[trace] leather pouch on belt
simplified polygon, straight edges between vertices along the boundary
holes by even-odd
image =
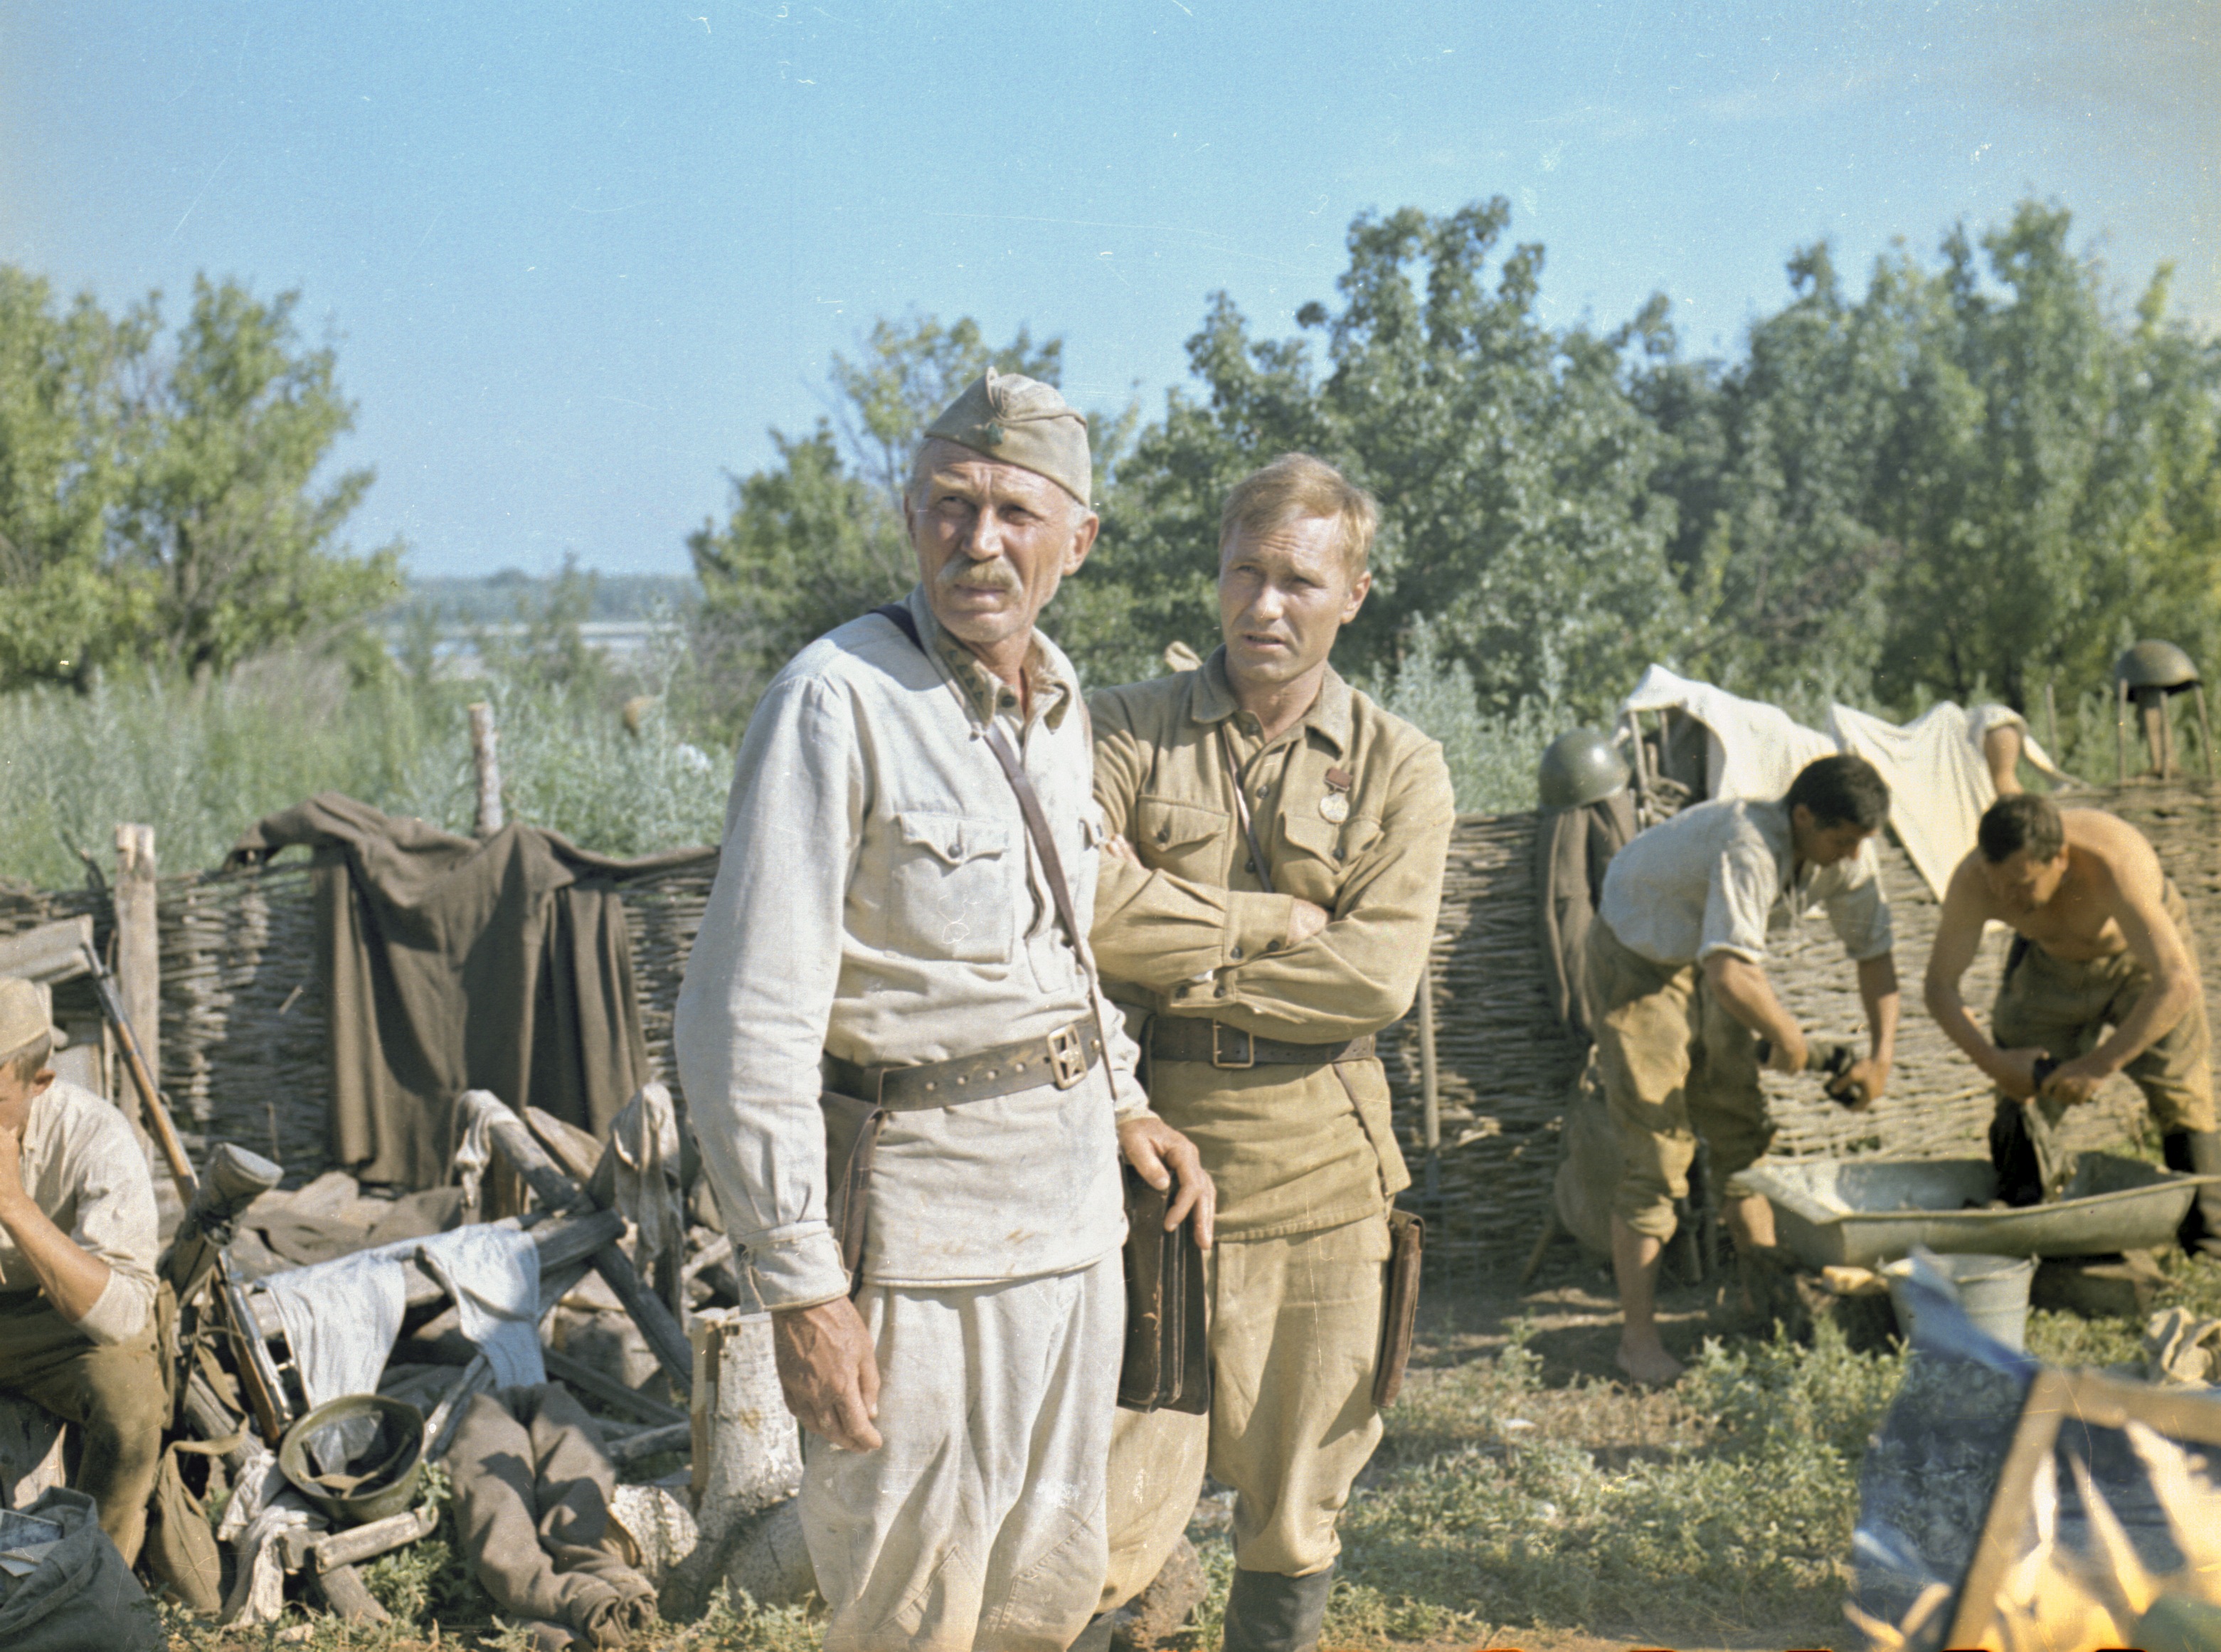
[[[1411,1349],[1419,1291],[1424,1233],[1424,1220],[1409,1211],[1392,1207],[1387,1213],[1391,1242],[1390,1258],[1385,1265],[1382,1331],[1372,1394],[1375,1409],[1391,1405],[1400,1392]]]
[[[881,1105],[835,1092],[821,1092],[820,1103],[826,1136],[827,1217],[849,1277],[852,1297],[860,1284],[867,1189],[879,1136],[887,1114]]]
[[[1201,1415],[1210,1408],[1211,1391],[1202,1256],[1189,1221],[1169,1233],[1165,1227],[1169,1195],[1149,1186],[1129,1165],[1123,1168],[1128,1233],[1123,1255],[1127,1299],[1126,1336],[1117,1394],[1119,1406],[1144,1412],[1162,1409]]]

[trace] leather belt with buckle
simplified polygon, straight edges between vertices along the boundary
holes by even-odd
[[[890,1111],[920,1110],[1017,1093],[1052,1084],[1060,1090],[1075,1088],[1103,1055],[1100,1036],[1092,1019],[1074,1022],[1044,1036],[999,1045],[970,1056],[937,1062],[894,1066],[861,1066],[826,1053],[820,1061],[823,1082],[828,1090],[875,1103]]]
[[[1154,1017],[1148,1035],[1148,1050],[1154,1060],[1205,1064],[1222,1070],[1238,1071],[1259,1066],[1320,1066],[1373,1058],[1376,1051],[1373,1036],[1334,1043],[1300,1043],[1256,1036],[1220,1022],[1198,1017]]]

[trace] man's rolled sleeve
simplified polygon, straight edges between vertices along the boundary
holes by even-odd
[[[828,1222],[820,1061],[841,967],[847,891],[861,836],[866,784],[849,709],[840,691],[815,678],[799,677],[774,683],[752,720],[737,761],[719,867],[677,1007],[673,1042],[692,1124],[732,1239],[746,1253],[762,1299],[770,1309],[810,1306],[845,1294],[850,1285]]]
[[[1755,964],[1762,963],[1767,953],[1767,917],[1777,897],[1776,882],[1780,874],[1771,854],[1759,844],[1738,844],[1722,853],[1710,877],[1697,961],[1700,966],[1716,953],[1726,953]]]
[[[91,1309],[75,1323],[76,1328],[95,1343],[110,1345],[127,1342],[139,1336],[147,1326],[156,1290],[153,1280],[128,1274],[111,1265],[106,1285]]]
[[[132,1340],[145,1330],[157,1290],[150,1261],[159,1253],[158,1216],[152,1181],[143,1153],[117,1111],[104,1109],[91,1116],[99,1120],[97,1130],[78,1143],[71,1156],[77,1167],[77,1209],[71,1239],[79,1248],[108,1266],[109,1280],[90,1311],[74,1323],[96,1343],[112,1344]]]
[[[1878,863],[1871,842],[1861,846],[1844,886],[1829,897],[1825,903],[1831,925],[1853,960],[1861,963],[1890,954],[1893,948],[1893,920],[1881,887]]]

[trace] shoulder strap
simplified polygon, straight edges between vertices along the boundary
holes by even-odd
[[[1093,983],[1092,959],[1072,905],[1067,881],[1042,805],[1021,762],[999,726],[990,722],[984,738],[1017,798],[1026,828],[1050,887],[1054,904]],[[922,653],[925,648],[915,619],[905,604],[887,604],[870,611],[896,625]]]

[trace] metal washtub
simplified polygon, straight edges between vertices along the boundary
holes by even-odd
[[[1916,1244],[1939,1253],[2025,1256],[2090,1256],[2172,1243],[2199,1186],[2221,1178],[2178,1174],[2137,1159],[2095,1152],[2082,1155],[2063,1199],[2020,1208],[1980,1208],[1996,1197],[1995,1173],[1986,1160],[1886,1161],[1823,1159],[1761,1163],[1741,1173],[1738,1180],[1767,1198],[1774,1208],[1778,1240],[1806,1266],[1870,1266],[1906,1255]]]

